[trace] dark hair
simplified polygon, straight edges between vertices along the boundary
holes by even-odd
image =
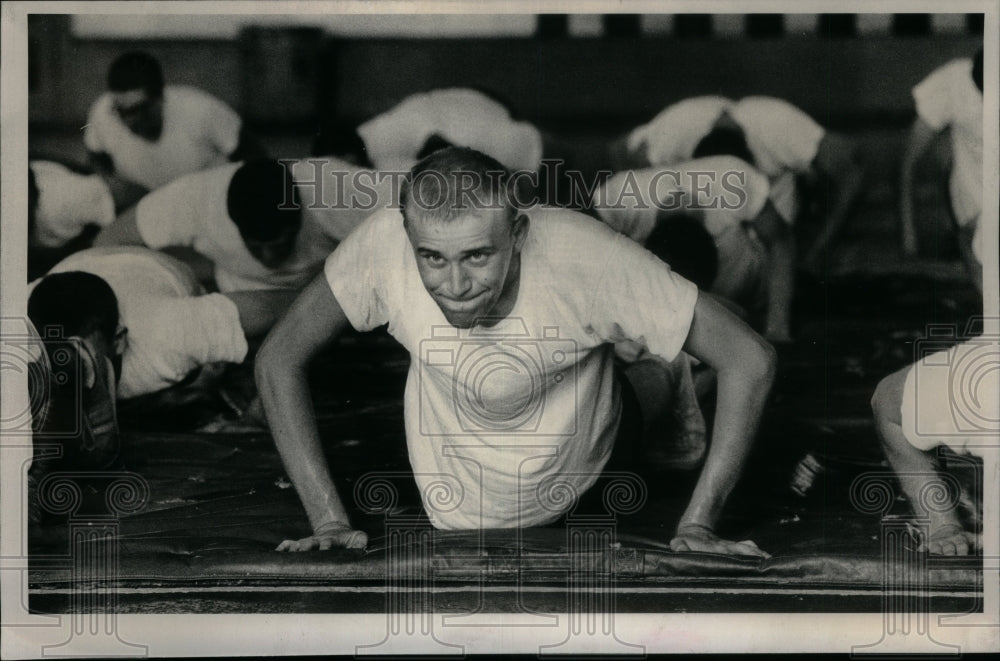
[[[48,274],[35,286],[28,300],[28,317],[43,338],[48,336],[46,328],[57,329],[63,337],[88,335],[96,331],[102,334],[109,341],[114,338],[119,322],[119,310],[116,296],[106,281],[93,274],[77,271]]]
[[[979,91],[983,92],[983,48],[981,46],[973,58],[972,77],[975,84]]]
[[[743,131],[734,128],[716,127],[703,137],[694,150],[692,157],[697,158],[719,155],[731,155],[739,158],[751,165],[755,165],[755,160],[748,146]]]
[[[420,160],[430,155],[439,150],[454,146],[453,144],[438,134],[434,133],[428,137],[415,157]]]
[[[115,92],[124,92],[137,89],[144,89],[151,97],[158,97],[162,95],[164,84],[162,70],[158,61],[147,53],[139,51],[130,51],[118,57],[109,67],[107,78],[108,89]]]
[[[237,226],[243,239],[263,241],[278,239],[293,229],[297,231],[301,224],[301,209],[296,199],[291,171],[285,164],[272,159],[247,161],[237,169],[228,186],[226,203],[228,215]]]
[[[516,181],[502,164],[492,157],[467,147],[457,147],[451,146],[434,152],[415,164],[401,186],[400,197],[404,220],[408,218],[410,202],[416,203],[424,214],[440,221],[447,221],[470,210],[489,208],[494,209],[504,208],[510,210],[512,220],[516,216],[518,195],[515,189]]]
[[[710,290],[718,271],[718,257],[714,240],[698,219],[686,214],[660,214],[656,227],[645,242],[646,248],[671,267],[674,271],[695,284],[702,290]]]

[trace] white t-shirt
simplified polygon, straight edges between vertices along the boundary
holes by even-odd
[[[723,97],[706,96],[687,99],[665,109],[650,123],[634,131],[629,138],[629,149],[641,149],[644,144],[650,165],[669,165],[690,159],[699,142],[708,134],[724,111],[743,129],[749,149],[755,160],[754,166],[769,178],[771,185],[771,201],[779,213],[789,224],[795,221],[798,209],[795,175],[809,170],[826,131],[803,111],[780,99],[761,96],[750,96],[735,102]]]
[[[668,165],[689,160],[701,139],[711,131],[712,127],[726,109],[731,108],[734,102],[726,97],[716,96],[700,96],[688,98],[668,106],[648,123],[633,130],[627,138],[627,145],[630,152],[644,153],[650,165]]]
[[[613,372],[613,342],[631,339],[669,360],[678,355],[688,334],[698,290],[641,247],[589,217],[567,210],[534,207],[526,212],[531,224],[521,254],[521,278],[517,300],[509,316],[492,328],[461,330],[451,327],[421,282],[413,252],[397,209],[372,215],[327,259],[325,273],[332,290],[354,328],[366,331],[388,322],[388,331],[412,354],[404,407],[409,458],[427,510],[435,526],[446,529],[506,528],[538,525],[555,519],[573,504],[559,495],[580,494],[594,483],[610,454],[620,418],[620,391]]]
[[[39,160],[29,162],[39,193],[38,204],[35,214],[35,233],[31,240],[45,247],[60,247],[76,237],[89,225],[107,226],[115,220],[114,201],[105,181],[98,174],[86,175],[77,173],[56,162]]]
[[[359,126],[358,132],[364,142],[370,161],[378,171],[407,171],[416,163],[418,154],[430,136],[437,134],[453,145],[473,148],[494,158],[509,169],[537,171],[542,157],[542,141],[540,132],[529,123],[513,121],[504,106],[478,91],[452,87],[409,96],[393,108]]]
[[[107,153],[113,161],[116,174],[152,190],[186,174],[226,163],[239,144],[239,135],[242,124],[240,117],[225,103],[196,88],[178,85],[169,85],[164,88],[163,125],[162,133],[155,143],[133,134],[114,111],[110,92],[103,94],[92,106],[84,132],[84,144],[89,151]]]
[[[241,362],[246,356],[248,348],[236,305],[222,294],[204,294],[186,265],[162,253],[144,248],[119,246],[89,249],[73,254],[56,265],[49,273],[81,271],[100,276],[112,288],[118,300],[120,323],[128,328],[127,345],[123,358],[121,378],[118,385],[118,397],[124,399],[158,391],[180,382],[193,370],[213,362]]]
[[[777,98],[761,96],[749,96],[742,99],[730,109],[729,114],[743,130],[750,150],[754,156],[756,168],[773,179],[787,172],[804,173],[809,171],[825,133],[824,128],[818,124],[808,115],[790,103]]]
[[[229,216],[226,201],[229,184],[240,163],[234,163],[185,176],[145,196],[137,206],[137,228],[144,242],[148,247],[189,246],[215,263],[216,281],[220,291],[287,288],[301,288],[318,274],[325,259],[341,241],[375,209],[382,208],[391,202],[391,181],[386,179],[379,183],[375,173],[331,158],[310,158],[291,164],[293,180],[307,182],[297,186],[301,194],[302,224],[292,255],[279,268],[269,269],[255,259],[246,247],[236,225]],[[308,182],[319,181],[319,189]],[[317,201],[317,190],[322,197]]]
[[[918,116],[931,127],[939,131],[950,127],[953,163],[950,179],[950,195],[957,222],[963,226],[975,220],[982,210],[983,182],[983,103],[982,94],[972,79],[972,59],[965,58],[951,61],[934,71],[912,90]]]
[[[737,157],[721,155],[691,160],[669,167],[660,167],[617,173],[595,192],[593,203],[600,218],[611,227],[640,243],[644,243],[656,226],[658,216],[673,211],[692,215],[701,219],[708,233],[717,238],[734,225],[754,220],[768,200],[769,186],[767,177]]]

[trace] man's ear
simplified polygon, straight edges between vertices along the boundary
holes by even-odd
[[[514,245],[514,251],[519,253],[522,248],[525,240],[528,234],[530,223],[528,216],[524,214],[518,214],[514,221],[513,227]]]
[[[120,356],[124,354],[127,346],[128,332],[128,328],[124,326],[119,326],[116,331],[112,346],[114,356]]]
[[[77,336],[69,338],[74,343],[79,360],[80,369],[82,377],[82,386],[86,389],[91,389],[97,381],[97,367],[95,355],[91,348],[85,340]]]

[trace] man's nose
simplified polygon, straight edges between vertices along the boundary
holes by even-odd
[[[450,295],[455,298],[460,298],[467,294],[471,287],[471,280],[461,265],[455,264],[450,267],[449,276]]]

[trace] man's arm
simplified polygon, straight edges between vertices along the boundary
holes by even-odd
[[[834,199],[827,213],[823,228],[806,256],[806,265],[812,270],[817,270],[831,243],[841,231],[852,208],[861,191],[864,178],[863,166],[857,156],[857,151],[849,141],[841,136],[826,132],[819,146],[813,162],[814,169],[823,177],[833,182],[835,192]]]
[[[690,502],[679,522],[676,533],[670,544],[674,551],[711,552],[769,557],[751,541],[735,542],[719,539],[713,531],[729,494],[739,478],[758,427],[764,405],[774,379],[776,359],[773,348],[745,324],[710,298],[699,296],[684,351],[709,365],[717,374],[717,402],[710,449]]]
[[[922,119],[918,117],[914,122],[909,132],[903,153],[900,170],[899,191],[899,208],[901,227],[903,252],[909,256],[916,256],[918,248],[914,218],[913,195],[913,188],[915,168],[921,156],[931,144],[938,132]]]
[[[101,246],[126,245],[145,246],[146,244],[138,229],[137,220],[137,206],[133,206],[117,217],[113,223],[102,229],[100,233],[96,236],[93,243],[94,247]]]
[[[976,240],[976,225],[983,220],[981,216],[972,222],[958,230],[958,240],[961,258],[969,272],[970,278],[980,296],[982,296],[984,284],[983,279],[983,270],[982,265],[976,256],[973,245]]]
[[[790,315],[794,289],[795,242],[792,231],[769,201],[755,220],[754,226],[768,250],[768,271],[767,276],[768,298],[765,333],[766,338],[773,342],[790,342]]]
[[[287,310],[298,295],[300,291],[288,289],[278,289],[274,290],[260,290],[223,292],[222,295],[229,299],[236,305],[243,331],[248,338],[259,337],[268,332]]]
[[[239,141],[236,148],[232,153],[228,155],[228,161],[235,162],[269,158],[267,151],[255,135],[248,131],[245,126],[241,126],[239,134]]]
[[[348,319],[331,291],[324,274],[320,275],[302,293],[267,337],[256,358],[255,376],[269,426],[286,469],[307,512],[314,534],[300,540],[285,540],[276,550],[283,551],[325,550],[334,547],[362,548],[368,543],[365,533],[351,529],[346,511],[336,491],[320,442],[307,376],[308,365],[318,352],[347,328]]]

